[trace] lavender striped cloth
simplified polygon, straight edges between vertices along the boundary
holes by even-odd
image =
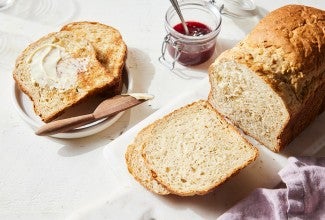
[[[287,188],[273,189],[257,189],[254,191],[246,198],[218,218],[218,220],[239,219],[270,219],[274,220],[281,219],[310,219],[312,220],[325,219],[325,157],[320,158],[304,157],[290,157],[288,165],[279,172],[280,177],[285,184]]]

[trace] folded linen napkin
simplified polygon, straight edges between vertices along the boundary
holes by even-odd
[[[264,189],[260,188],[255,190],[246,198],[240,202],[218,218],[218,220],[233,219],[316,219],[325,219],[325,157],[318,158],[306,157],[290,157],[288,160],[288,164],[278,173],[285,184],[287,188],[273,189]]]

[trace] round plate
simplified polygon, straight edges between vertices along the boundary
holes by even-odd
[[[33,104],[29,97],[21,91],[16,83],[14,83],[13,88],[13,101],[16,108],[18,112],[22,119],[30,125],[32,129],[36,131],[40,127],[45,124],[35,113],[33,108]],[[99,132],[107,128],[117,121],[123,114],[125,112],[121,112],[111,117],[102,119],[94,122],[72,130],[67,132],[50,135],[51,137],[62,138],[79,138],[89,136]],[[99,97],[90,100],[75,107],[69,110],[59,117],[58,119],[81,115],[91,113],[96,107],[103,99]],[[123,71],[123,86],[122,93],[127,93],[132,91],[133,85],[133,81],[130,74],[128,73],[128,69],[125,67]]]

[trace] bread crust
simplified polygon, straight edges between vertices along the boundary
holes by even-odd
[[[325,94],[325,83],[323,83],[314,93],[310,95],[310,98],[306,101],[301,109],[301,111],[291,117],[285,125],[281,133],[278,138],[279,142],[277,148],[275,148],[275,152],[279,152],[286,146],[296,137],[312,122],[313,122],[316,117],[324,111],[325,97],[319,94]]]
[[[156,128],[161,127],[161,124],[168,123],[169,120],[174,120],[170,118],[179,113],[196,105],[202,105],[214,112],[217,116],[223,123],[227,124],[227,128],[234,132],[240,137],[241,137],[243,142],[253,151],[252,156],[244,163],[232,170],[232,172],[222,177],[219,181],[215,181],[214,184],[209,186],[204,189],[187,191],[180,191],[176,190],[171,184],[162,178],[160,173],[153,168],[151,159],[147,156],[145,152],[148,144],[148,139],[144,139],[142,142],[142,155],[144,159],[146,165],[151,171],[153,177],[161,184],[166,187],[167,190],[172,194],[183,196],[204,195],[212,191],[217,187],[225,182],[231,177],[237,174],[244,168],[254,161],[258,156],[258,150],[249,143],[240,133],[238,129],[225,120],[223,116],[215,109],[211,105],[211,104],[204,100],[199,100],[175,110],[172,112],[157,120],[145,128],[152,131]],[[189,126],[188,131],[189,132],[195,133]],[[156,135],[152,132],[153,138]]]
[[[269,13],[247,36],[233,48],[222,53],[211,66],[209,72],[211,86],[213,86],[211,79],[213,76],[213,68],[220,63],[230,61],[234,61],[247,67],[259,77],[281,98],[289,116],[283,123],[282,131],[278,136],[277,146],[270,146],[276,153],[293,140],[317,115],[323,111],[322,103],[324,103],[325,97],[324,87],[325,81],[325,11],[311,7],[300,5],[287,5]],[[255,136],[255,138],[263,143],[264,141]]]
[[[162,195],[167,195],[170,193],[165,186],[159,183],[154,177],[151,172],[146,166],[144,160],[142,156],[142,143],[151,133],[150,127],[146,127],[140,131],[137,135],[132,144],[129,145],[125,154],[125,158],[127,166],[129,172],[135,179],[137,181],[143,186],[150,191]]]
[[[17,58],[15,68],[13,72],[13,77],[20,89],[27,94],[33,103],[35,113],[46,123],[53,120],[74,106],[86,101],[91,98],[99,95],[107,98],[121,93],[123,81],[122,80],[122,73],[126,58],[126,46],[119,32],[115,29],[106,25],[94,22],[74,22],[65,26],[61,31],[48,34],[28,46]],[[71,88],[65,90],[47,87],[42,87],[33,82],[30,76],[30,68],[27,59],[39,47],[44,44],[61,44],[73,58],[89,58],[89,62],[86,72],[78,74],[77,84]],[[93,41],[100,39],[110,45],[105,47],[111,50],[100,51],[102,43]],[[97,54],[101,54],[101,62],[98,61],[99,55]],[[73,28],[78,27],[76,32]]]
[[[299,112],[302,103],[306,102],[310,95],[313,94],[318,87],[322,86],[324,80],[325,64],[325,39],[324,35],[325,29],[325,11],[310,7],[298,5],[287,5],[269,13],[266,17],[262,19],[259,23],[248,35],[232,49],[220,55],[217,59],[218,61],[229,60],[235,60],[239,63],[245,65],[252,70],[273,88],[286,102],[291,104],[287,106],[292,112]]]
[[[109,83],[113,82],[113,78],[106,77],[106,71],[97,60],[95,51],[91,44],[85,40],[78,40],[74,35],[69,32],[63,31],[48,34],[30,45],[23,51],[17,59],[13,75],[14,79],[21,90],[28,95],[33,102],[35,112],[40,116],[42,120],[46,122],[50,121],[62,113],[67,109],[73,106],[79,102],[103,89]],[[78,77],[76,85],[71,88],[64,90],[48,87],[50,86],[41,86],[37,83],[34,83],[31,77],[30,72],[29,57],[33,54],[36,49],[44,45],[53,43],[66,49],[72,58],[83,58],[87,57],[89,59],[86,72],[78,73]],[[97,80],[103,79],[103,75],[106,79],[102,82],[98,82]],[[98,77],[95,81],[93,77]],[[83,91],[78,91],[79,88]]]
[[[83,38],[85,38],[92,44],[96,51],[96,56],[99,61],[107,70],[109,75],[113,76],[115,83],[110,86],[106,91],[114,91],[114,94],[119,94],[122,89],[122,72],[127,56],[127,47],[121,36],[120,32],[116,29],[110,26],[98,22],[82,21],[77,22],[73,22],[66,25],[61,28],[61,31],[71,31],[76,34]]]

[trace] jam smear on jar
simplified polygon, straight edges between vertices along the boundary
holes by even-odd
[[[205,42],[201,42],[196,44],[192,43],[184,43],[186,42],[179,43],[180,50],[180,54],[177,62],[183,65],[188,66],[197,65],[202,63],[208,60],[213,54],[215,50],[216,40]],[[198,37],[209,34],[212,30],[206,25],[199,22],[193,21],[187,21],[186,24],[188,28],[189,32],[189,36],[194,37]],[[186,34],[181,22],[173,27],[176,31],[186,36]],[[171,56],[175,57],[176,50],[173,46],[169,45],[168,50]]]

